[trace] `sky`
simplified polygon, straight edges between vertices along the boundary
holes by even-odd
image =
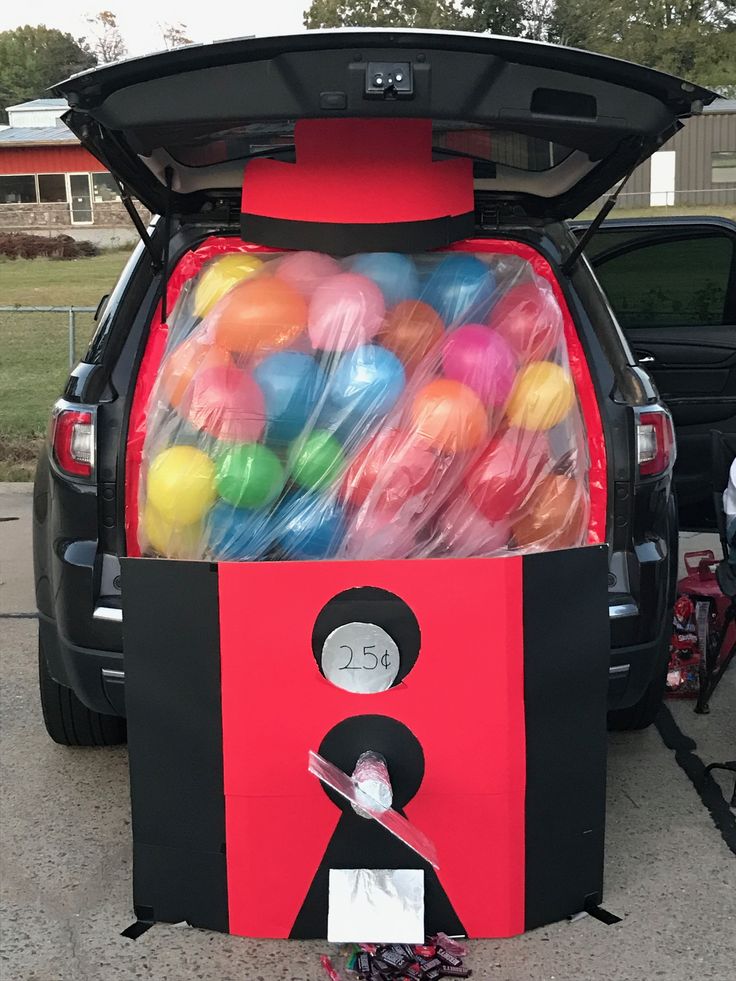
[[[90,29],[84,18],[103,9],[113,10],[131,56],[162,49],[163,45],[158,23],[182,23],[186,26],[188,35],[193,41],[204,42],[253,34],[266,35],[295,32],[303,29],[302,21],[303,11],[309,4],[309,0],[30,0],[23,15],[18,14],[16,4],[9,2],[0,4],[0,30],[12,29],[27,24],[57,28],[78,37],[89,34]]]

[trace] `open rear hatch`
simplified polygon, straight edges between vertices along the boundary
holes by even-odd
[[[135,197],[156,214],[170,209],[181,216],[211,210],[213,199],[239,199],[245,162],[257,155],[294,159],[293,125],[300,119],[355,118],[432,119],[436,159],[460,155],[473,157],[476,194],[511,202],[531,219],[549,221],[576,216],[679,130],[683,120],[717,97],[713,92],[664,73],[585,51],[516,39],[455,33],[377,30],[319,31],[275,38],[251,38],[188,47],[109,65],[71,77],[53,89],[71,105],[63,120]],[[381,168],[375,180],[401,182],[401,175]]]

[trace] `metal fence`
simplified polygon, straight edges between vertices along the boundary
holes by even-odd
[[[95,313],[97,308],[89,306],[38,306],[0,305],[0,314],[65,314],[67,327],[68,339],[67,347],[69,368],[73,370],[79,359],[79,354],[77,350],[77,329],[78,325],[77,316],[81,314],[87,315]]]

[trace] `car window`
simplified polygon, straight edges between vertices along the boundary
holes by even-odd
[[[728,323],[728,303],[734,253],[733,242],[723,234],[639,244],[623,252],[607,250],[608,258],[593,259],[596,274],[623,329],[687,326],[722,326]]]

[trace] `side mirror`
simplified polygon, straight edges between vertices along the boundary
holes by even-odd
[[[110,296],[110,294],[106,292],[100,299],[94,314],[94,321],[98,323],[103,313]]]

